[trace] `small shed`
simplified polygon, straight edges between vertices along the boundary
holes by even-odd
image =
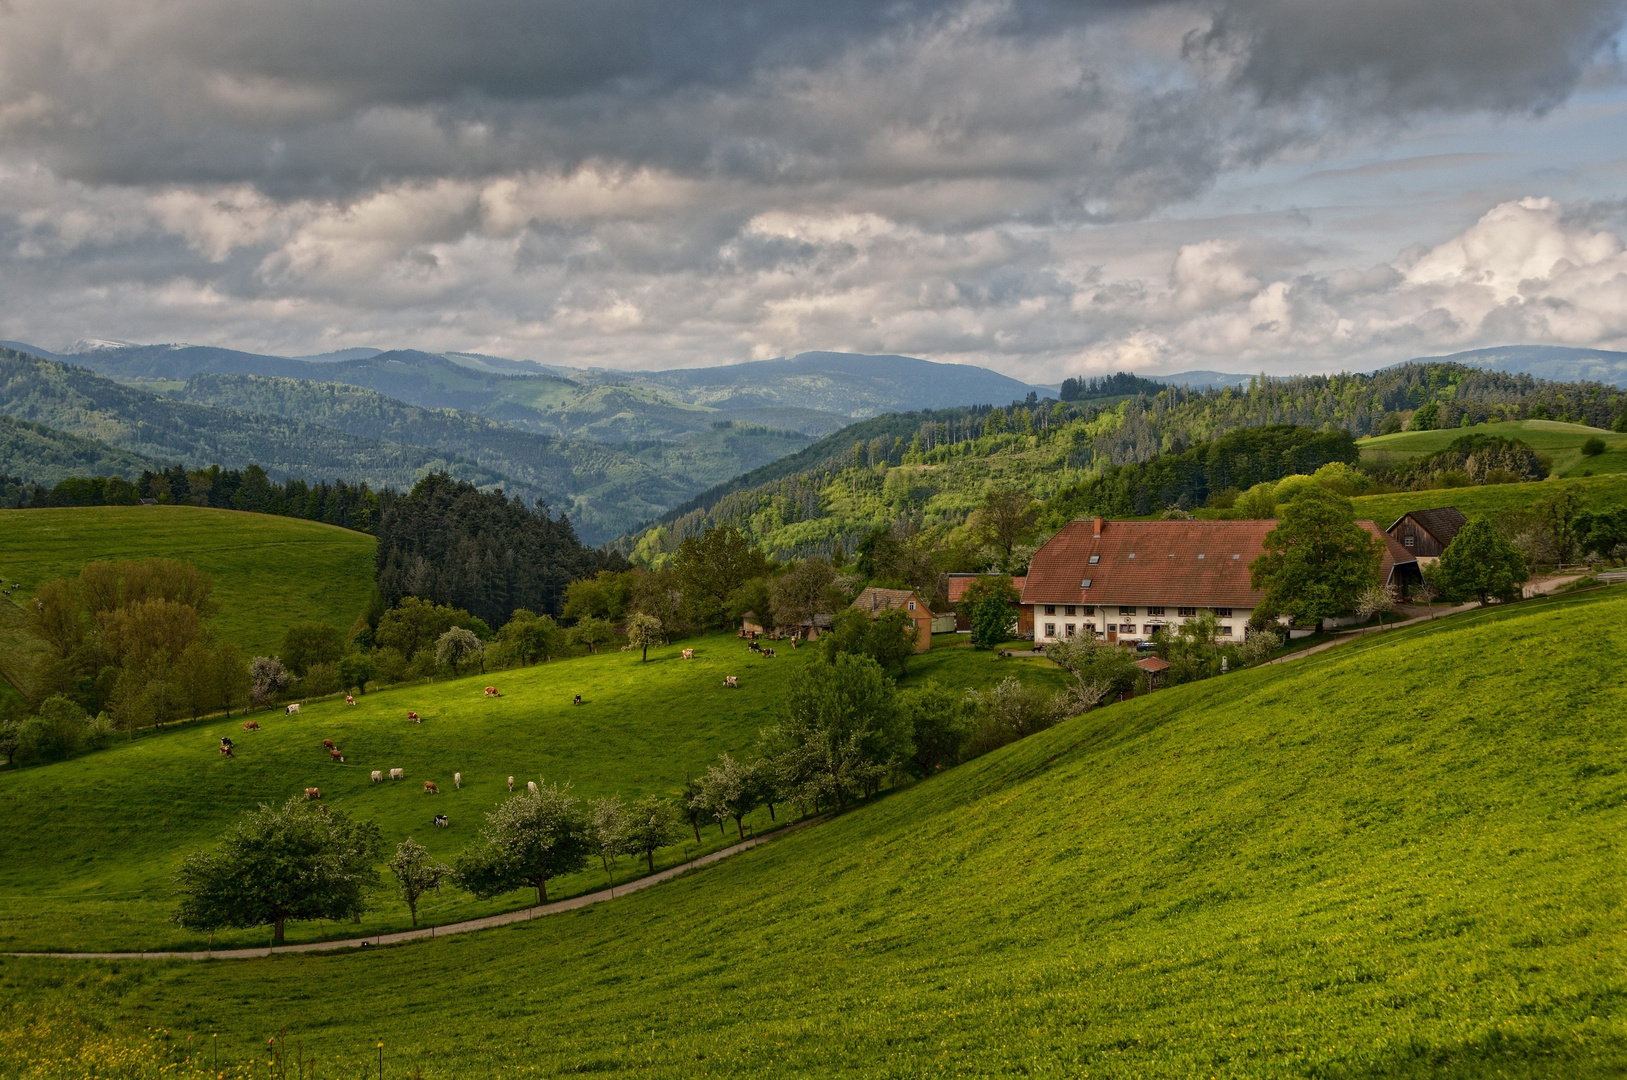
[[[1135,661],[1135,665],[1148,674],[1149,688],[1157,688],[1163,684],[1163,673],[1171,666],[1168,662],[1156,656],[1150,656]]]
[[[874,617],[884,611],[897,609],[904,611],[917,627],[916,652],[925,652],[931,648],[932,625],[935,617],[930,609],[913,590],[900,590],[869,587],[862,591],[851,606],[869,613]]]
[[[1403,515],[1386,530],[1387,534],[1399,542],[1404,549],[1415,558],[1438,558],[1469,519],[1455,507],[1447,506],[1409,512]]]

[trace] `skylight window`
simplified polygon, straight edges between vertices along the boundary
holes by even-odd
[[[1197,556],[1198,559],[1201,560],[1205,558],[1205,554],[1201,553],[1200,552]]]
[[[1099,555],[1090,555],[1088,561],[1089,565],[1095,565],[1099,563],[1100,557]]]
[[[1135,553],[1129,553],[1127,557],[1129,559],[1133,560],[1135,557]]]
[[[1091,587],[1093,579],[1089,578],[1082,579],[1081,588],[1083,589],[1087,589]]]

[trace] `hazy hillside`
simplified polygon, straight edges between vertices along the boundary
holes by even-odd
[[[39,424],[0,415],[0,473],[26,481],[51,486],[71,476],[105,476],[120,475],[130,479],[149,469],[157,470],[171,463],[156,457],[119,449],[99,440],[72,434]]]
[[[113,446],[170,461],[240,467],[256,462],[274,474],[361,480],[376,485],[408,486],[425,471],[442,468],[480,485],[498,483],[505,478],[476,464],[415,446],[352,435],[298,419],[254,414],[166,398],[118,384],[82,368],[0,349],[0,413],[105,442]]]
[[[1548,380],[1564,382],[1597,382],[1627,388],[1627,352],[1550,346],[1505,346],[1463,352],[1437,357],[1422,358],[1411,363],[1453,363],[1480,369],[1527,375]]]

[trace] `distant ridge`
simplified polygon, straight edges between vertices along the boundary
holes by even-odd
[[[1153,381],[1173,386],[1189,386],[1195,389],[1222,389],[1226,387],[1246,387],[1255,376],[1211,371],[1198,370],[1165,375],[1148,375],[1144,377]]]
[[[1522,374],[1557,382],[1597,382],[1627,388],[1627,352],[1556,346],[1503,346],[1468,351],[1442,356],[1427,357],[1408,362],[1451,363],[1514,374]]]

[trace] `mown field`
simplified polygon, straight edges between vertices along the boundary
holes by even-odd
[[[1491,434],[1522,442],[1552,459],[1553,475],[1561,477],[1609,474],[1627,472],[1627,435],[1578,424],[1544,420],[1524,420],[1479,425],[1468,429],[1451,429],[1409,432],[1358,439],[1364,464],[1403,464],[1413,459],[1445,449],[1458,438],[1468,434]],[[1581,447],[1594,436],[1605,442],[1606,452],[1593,457],[1584,457]]]
[[[0,575],[6,584],[23,583],[13,602],[23,602],[44,581],[73,575],[87,562],[99,559],[174,558],[197,565],[212,576],[221,611],[214,621],[219,631],[251,655],[275,653],[289,624],[303,619],[321,619],[346,632],[365,609],[373,589],[375,540],[371,536],[319,523],[284,517],[196,507],[142,506],[36,509],[0,512]],[[13,635],[14,618],[0,616],[0,639]],[[0,664],[9,648],[0,640]]]
[[[362,696],[353,708],[336,698],[306,703],[293,718],[276,709],[251,713],[263,730],[245,734],[240,716],[192,725],[72,760],[0,774],[0,814],[9,823],[0,866],[0,948],[96,950],[194,947],[209,939],[171,925],[173,873],[186,850],[213,842],[241,811],[319,786],[324,804],[379,822],[389,849],[409,834],[446,861],[477,836],[485,814],[507,795],[507,780],[571,783],[582,798],[674,793],[724,752],[749,756],[792,673],[817,655],[816,649],[784,650],[772,661],[749,653],[734,637],[721,635],[654,650],[648,663],[620,650],[483,676],[405,686]],[[983,686],[1013,672],[1059,687],[1063,676],[1048,661],[999,661],[987,652],[945,647],[912,663],[910,677],[963,686]],[[483,903],[448,889],[421,907],[422,918],[441,923],[525,906],[523,893]],[[290,924],[291,942],[407,927],[405,907],[387,901],[360,925]],[[714,825],[697,846],[692,837],[665,852],[657,865],[670,865],[728,842]],[[602,887],[607,876],[597,867],[549,887],[557,898]],[[215,944],[265,944],[268,932],[217,933]],[[374,785],[369,772],[404,767],[406,780]],[[345,752],[345,764],[330,763],[321,741],[331,739]],[[221,758],[216,747],[229,734],[239,748],[236,759]],[[772,824],[765,810],[747,823],[758,830]],[[448,814],[449,829],[431,827],[435,813]],[[500,700],[482,697],[488,683],[504,691]],[[698,649],[693,662],[679,659],[681,645]],[[727,674],[739,676],[739,690],[723,689]],[[425,780],[435,781],[442,794],[425,794]],[[454,788],[453,772],[464,774],[462,791]],[[421,725],[405,719],[409,709],[421,715]]]
[[[149,1028],[167,1033],[142,1053],[177,1060],[218,1031],[223,1065],[235,1070],[267,1059],[266,1039],[280,1030],[327,1075],[372,1075],[380,1040],[389,1076],[689,1076],[1422,1077],[1616,1077],[1627,1071],[1626,694],[1613,674],[1627,642],[1627,588],[1484,611],[1365,640],[1294,664],[1249,670],[1102,709],[705,871],[606,905],[499,930],[356,954],[211,964],[0,960],[0,1050],[17,1073],[26,1057],[67,1056],[31,1075],[81,1075],[121,1031],[133,1047]]]
[[[1387,527],[1403,514],[1415,510],[1444,506],[1455,506],[1472,519],[1494,516],[1511,510],[1528,509],[1535,500],[1552,493],[1562,484],[1574,487],[1582,493],[1590,509],[1601,510],[1627,505],[1627,473],[1515,484],[1491,485],[1395,493],[1356,497],[1353,501],[1358,517],[1374,520],[1382,527]]]

